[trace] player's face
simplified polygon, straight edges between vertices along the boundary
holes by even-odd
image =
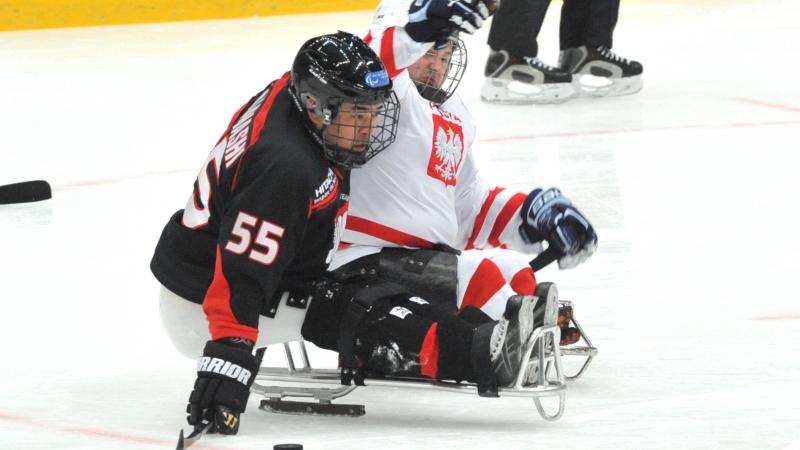
[[[374,129],[378,124],[382,106],[378,104],[354,104],[350,102],[345,102],[340,105],[337,115],[325,129],[323,135],[327,144],[332,145],[342,150],[356,152],[364,152],[369,146],[370,138]]]
[[[441,87],[446,77],[453,51],[452,43],[448,43],[446,47],[438,50],[431,48],[427,53],[408,68],[410,77],[417,83],[430,86],[436,89]]]

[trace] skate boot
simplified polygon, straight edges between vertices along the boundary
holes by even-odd
[[[584,96],[613,96],[633,94],[641,90],[643,86],[642,76],[643,68],[641,63],[620,57],[604,46],[594,47],[585,45],[577,48],[569,48],[561,51],[559,58],[559,68],[574,75],[573,83],[578,94]]]
[[[559,319],[559,312],[558,291],[555,283],[546,282],[538,284],[534,294],[537,299],[536,307],[533,312],[535,325],[535,329],[542,326],[548,327],[558,325]],[[538,357],[539,351],[538,345],[534,347],[531,358],[528,362],[528,369],[525,384],[536,384],[539,380],[539,372]],[[548,336],[545,341],[545,349],[552,347],[552,340]]]
[[[498,397],[498,386],[509,386],[514,383],[523,363],[523,358],[528,346],[528,341],[535,328],[534,311],[537,304],[537,298],[532,296],[512,296],[508,300],[504,314],[499,321],[480,325],[475,332],[472,345],[473,367],[478,383],[478,389],[479,395],[489,397]]]
[[[510,104],[536,104],[559,103],[568,100],[574,93],[571,73],[563,71],[548,65],[535,57],[518,57],[510,54],[504,50],[491,52],[485,67],[485,79],[480,98],[487,103]]]

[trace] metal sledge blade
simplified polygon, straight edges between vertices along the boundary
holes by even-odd
[[[341,404],[309,402],[286,401],[274,399],[266,399],[261,401],[259,409],[279,413],[313,415],[339,416],[358,417],[365,415],[365,409],[364,405],[350,404]]]
[[[177,444],[176,450],[182,450],[189,447],[202,437],[202,435],[211,427],[211,422],[204,421],[200,425],[195,427],[193,431],[185,438],[183,429],[180,430],[179,437]]]

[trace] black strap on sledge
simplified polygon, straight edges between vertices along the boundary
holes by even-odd
[[[338,345],[340,364],[341,385],[350,385],[354,383],[359,386],[364,386],[364,373],[355,354],[355,333],[357,328],[379,300],[406,293],[405,289],[398,284],[390,283],[381,283],[363,287],[356,292],[342,318],[339,330]]]

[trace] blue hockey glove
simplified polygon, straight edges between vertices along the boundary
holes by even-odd
[[[258,371],[260,363],[252,353],[252,342],[240,339],[227,338],[216,341],[208,341],[201,358],[198,362],[197,378],[187,406],[187,420],[190,425],[200,426],[205,422],[212,422],[209,432],[217,432],[223,434],[237,434],[239,425],[239,415],[245,411],[250,388]]]
[[[488,4],[493,2],[490,0],[416,0],[410,5],[408,21],[405,27],[406,31],[411,38],[418,42],[446,42],[448,36],[454,31],[460,31],[472,34],[478,29],[489,16]]]
[[[573,268],[585,261],[593,254],[597,247],[597,236],[592,226],[579,210],[556,188],[551,188],[546,190],[536,189],[530,193],[523,204],[520,212],[523,224],[519,227],[521,235],[529,244],[545,240],[559,252],[558,264],[561,269]]]

